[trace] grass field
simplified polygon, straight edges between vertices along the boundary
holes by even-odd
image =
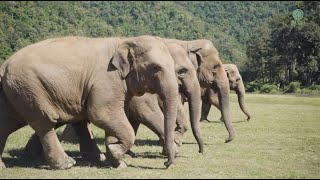
[[[9,168],[0,171],[0,178],[128,178],[254,178],[320,178],[320,97],[297,97],[293,95],[272,95],[250,94],[246,96],[247,105],[253,119],[248,123],[245,116],[238,106],[235,94],[231,94],[232,116],[237,137],[232,142],[225,144],[224,139],[228,136],[224,125],[219,122],[220,114],[216,109],[212,108],[208,118],[214,122],[210,123],[201,123],[201,130],[205,145],[205,153],[200,155],[190,129],[186,134],[183,146],[179,148],[179,153],[173,165],[168,169],[164,169],[165,158],[160,155],[161,147],[156,145],[158,137],[149,130],[143,126],[138,133],[136,144],[132,149],[136,154],[137,158],[124,157],[129,168],[119,169],[109,169],[98,164],[93,166],[86,166],[79,156],[79,149],[78,145],[64,143],[63,146],[66,152],[77,160],[77,165],[68,170],[56,171],[48,170],[45,161],[36,161],[27,157],[19,157],[22,153],[22,149],[33,132],[30,127],[25,127],[12,134],[9,138],[3,155],[4,161]],[[103,142],[103,131],[94,127],[94,134],[102,151],[106,152]],[[57,131],[61,132],[63,128]],[[185,110],[187,111],[187,104]]]

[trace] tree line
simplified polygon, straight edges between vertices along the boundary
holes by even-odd
[[[245,2],[187,1],[110,1],[106,2],[76,1],[53,2],[35,1],[1,1],[0,6],[0,63],[4,62],[12,54],[22,48],[35,42],[49,38],[61,36],[76,35],[94,37],[123,36],[135,36],[147,34],[170,38],[175,38],[185,40],[202,39],[208,39],[212,41],[219,51],[224,63],[234,63],[238,66],[246,81],[251,82],[277,84],[284,86],[291,82],[299,81],[305,87],[319,82],[319,75],[317,68],[319,68],[318,42],[319,32],[319,20],[314,17],[319,17],[317,10],[319,6],[319,2],[262,1],[258,2],[250,1]],[[297,8],[301,8],[305,12],[304,25],[290,26],[292,11]],[[288,53],[291,57],[287,56],[284,52]]]
[[[291,86],[298,86],[295,88],[304,87],[311,87],[320,90],[319,86],[320,82],[320,16],[319,12],[320,7],[320,3],[315,1],[305,1],[294,4],[298,8],[304,13],[301,20],[295,22],[291,12],[282,13],[275,15],[268,21],[258,27],[252,37],[248,42],[247,49],[248,60],[245,64],[244,75],[244,79],[251,82],[250,86],[256,86],[256,91],[263,84],[267,83],[275,87],[277,86],[284,91],[295,91],[288,88]]]

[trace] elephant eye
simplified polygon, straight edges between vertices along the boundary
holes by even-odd
[[[212,67],[215,69],[216,69],[220,67],[220,64],[217,64]]]
[[[188,70],[185,68],[183,68],[178,71],[178,76],[182,77],[183,76],[187,73]]]

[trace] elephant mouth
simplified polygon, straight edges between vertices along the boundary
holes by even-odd
[[[207,87],[208,88],[214,85],[214,81],[212,80],[205,79],[205,80],[200,81],[200,86],[203,87]]]
[[[140,88],[136,90],[135,95],[138,96],[143,96],[146,92],[152,94],[156,93],[156,88],[150,87],[147,85],[146,85],[142,88]]]
[[[135,93],[135,96],[143,96],[145,93],[146,92],[138,91]]]

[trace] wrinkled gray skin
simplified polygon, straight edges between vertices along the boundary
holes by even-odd
[[[189,57],[197,72],[198,79],[200,83],[201,89],[201,96],[204,100],[207,97],[221,97],[216,99],[211,98],[209,101],[212,103],[217,100],[221,106],[220,110],[222,115],[226,120],[224,122],[227,129],[229,133],[229,136],[226,140],[227,143],[233,140],[235,134],[234,130],[232,126],[229,103],[229,95],[230,91],[229,82],[226,71],[225,70],[218,55],[218,52],[211,42],[212,41],[206,40],[183,41],[171,39],[164,39],[168,43],[177,43],[182,47],[189,53]],[[142,102],[136,102],[138,104],[143,108],[147,109],[148,118],[144,118],[144,114],[139,114],[139,112],[146,112],[144,111],[137,111],[131,114],[135,114],[139,116],[137,117],[129,118],[132,120],[140,118],[140,121],[147,120],[142,123],[145,124],[157,134],[161,138],[162,131],[155,127],[161,127],[160,123],[161,121],[158,115],[161,115],[160,110],[158,104],[152,103],[147,106],[142,107],[141,105],[146,105],[147,102],[142,101],[145,99],[140,99]],[[179,127],[186,127],[186,121],[183,121],[184,118],[181,119]],[[158,119],[157,121],[149,120],[151,119]],[[135,123],[131,122],[135,128]],[[177,116],[179,119],[179,110]],[[206,93],[214,93],[211,95]],[[159,113],[153,113],[159,111]],[[154,115],[152,117],[152,112]],[[81,148],[81,141],[80,146]]]
[[[2,65],[0,73],[1,80],[0,101],[1,105],[0,120],[0,155],[2,155],[6,140],[11,133],[28,124],[35,130],[41,142],[47,162],[52,169],[68,169],[74,165],[75,161],[65,153],[58,139],[54,128],[67,123],[74,123],[82,121],[88,121],[105,130],[106,139],[107,158],[113,167],[122,167],[126,166],[122,160],[123,154],[133,146],[135,137],[134,131],[125,114],[125,101],[129,101],[133,96],[142,95],[146,92],[157,93],[164,103],[165,135],[165,146],[168,153],[168,161],[164,163],[168,167],[172,164],[175,154],[174,132],[178,97],[178,85],[176,80],[173,60],[166,45],[161,39],[150,36],[142,36],[131,38],[97,38],[69,37],[50,39],[25,47],[14,54]],[[0,168],[6,167],[0,157]]]
[[[221,106],[220,111],[225,120],[224,122],[230,136],[226,140],[227,143],[234,139],[235,133],[232,124],[229,101],[229,95],[230,91],[229,86],[229,81],[225,70],[219,57],[218,51],[213,45],[211,41],[203,39],[191,41],[182,41],[174,39],[165,39],[166,42],[180,45],[189,55],[189,57],[194,67],[197,71],[197,75],[201,88],[201,95],[202,99],[209,97],[221,97],[218,99],[210,99],[209,101],[217,100]],[[129,119],[135,130],[139,127],[139,122],[147,126],[158,135],[160,139],[163,139],[163,130],[161,130],[161,111],[159,107],[156,103],[152,103],[151,99],[156,100],[154,96],[145,94],[145,96],[151,96],[147,98],[137,98],[132,102],[130,104],[130,110]],[[181,110],[182,106],[178,108],[176,135],[175,141],[180,144],[183,133],[186,132],[187,124]],[[193,120],[190,118],[191,126],[194,132],[200,129],[198,123],[192,125]],[[201,153],[201,144],[197,139],[199,147]],[[209,92],[215,94],[207,96]],[[190,112],[194,111],[191,106]],[[187,84],[182,79],[181,82]],[[176,69],[176,73],[178,74],[178,69]],[[188,97],[190,106],[190,98]]]
[[[183,103],[181,95],[188,97],[190,118],[193,133],[199,145],[199,152],[203,153],[203,142],[200,133],[200,124],[201,96],[201,92],[195,69],[188,56],[187,52],[180,46],[174,43],[168,43],[167,45],[175,63],[175,69],[177,80],[179,86],[180,100],[178,102],[177,119],[175,131],[175,140],[176,144],[181,145],[183,135],[186,131],[188,127],[187,117],[183,111]],[[135,132],[136,133],[141,122],[148,127],[159,136],[162,144],[163,144],[165,138],[164,125],[164,117],[163,113],[164,109],[163,103],[157,94],[146,93],[142,96],[133,96],[129,104],[129,109],[128,118]],[[67,125],[67,126],[62,135],[72,133],[73,132],[72,126],[75,130],[77,136],[69,139],[76,144],[78,138],[80,145],[80,151],[84,160],[92,160],[94,161],[104,159],[104,158],[94,140],[92,133],[89,129],[89,125],[77,123],[79,124]],[[26,146],[25,151],[28,155],[32,155],[41,153],[38,146],[39,142],[32,142],[37,140],[33,136]]]
[[[225,142],[229,142],[233,140],[235,136],[235,131],[232,125],[231,112],[230,114],[229,96],[230,92],[229,85],[229,81],[225,70],[219,57],[218,51],[213,45],[211,41],[204,39],[195,40],[191,41],[184,41],[173,39],[165,39],[165,42],[169,42],[176,43],[183,47],[189,53],[189,57],[197,70],[197,74],[201,89],[201,97],[205,98],[207,92],[212,92],[220,98],[218,100],[221,108],[220,109],[223,119],[225,120],[224,123],[229,134],[229,136]]]
[[[229,81],[230,87],[230,89],[235,91],[237,95],[239,105],[244,114],[246,114],[247,117],[247,121],[249,121],[251,117],[245,105],[245,89],[243,81],[238,69],[236,65],[232,64],[223,64],[227,73]],[[211,106],[212,105],[213,105],[220,110],[221,106],[220,108],[218,97],[216,93],[211,92],[207,92],[207,97],[203,99],[202,103],[202,107],[201,120],[204,121],[204,120],[209,121],[208,118],[207,119]],[[219,118],[222,120],[223,122],[223,118]]]
[[[174,43],[168,43],[168,47],[171,55],[175,62],[175,69],[181,97],[180,96],[181,101],[179,102],[177,116],[177,125],[175,131],[175,141],[178,145],[182,145],[182,138],[188,127],[187,117],[186,116],[183,109],[183,96],[188,97],[189,108],[190,122],[192,129],[193,134],[199,146],[199,152],[203,154],[203,142],[200,133],[200,123],[201,95],[201,91],[199,83],[194,66],[188,56],[187,51],[180,46]],[[129,119],[136,133],[140,123],[145,125],[150,128],[153,132],[157,134],[161,142],[165,141],[164,140],[164,123],[162,111],[163,111],[163,104],[161,100],[155,95],[150,94],[146,93],[146,94],[140,97],[135,96],[131,99],[129,106]]]
[[[189,55],[189,57],[197,72],[198,79],[201,87],[201,95],[202,99],[206,99],[209,97],[207,101],[212,104],[219,102],[221,114],[223,119],[225,119],[224,123],[228,131],[229,135],[225,142],[229,142],[234,139],[235,133],[232,123],[230,111],[229,98],[230,89],[229,88],[229,80],[227,74],[223,65],[219,57],[217,49],[213,45],[211,41],[203,39],[191,41],[184,41],[173,39],[164,39],[168,43],[174,43],[179,45],[187,51]],[[161,138],[161,133],[162,131],[154,127],[162,127],[158,123],[162,121],[158,120],[159,121],[147,120],[149,119],[156,118],[149,115],[147,115],[151,118],[140,118],[145,116],[143,114],[139,115],[137,110],[134,114],[138,114],[138,117],[134,117],[129,119],[143,119],[149,121],[142,122],[145,124],[157,134]],[[152,112],[160,111],[156,105],[152,106],[148,106],[152,109]],[[181,120],[178,126],[182,127],[186,127],[185,121]],[[194,129],[200,129],[193,125]],[[142,104],[147,102],[138,102]],[[136,129],[135,124],[131,122]]]

